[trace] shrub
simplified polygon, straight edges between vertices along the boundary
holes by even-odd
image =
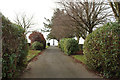
[[[36,41],[37,41],[43,44],[43,47],[45,50],[46,46],[46,41],[43,35],[44,34],[39,33],[41,32],[34,31],[30,34],[29,39],[31,40],[31,44],[35,42]]]
[[[21,27],[17,25],[12,23],[7,19],[3,16],[2,19],[2,27],[3,25],[2,30],[3,34],[1,35],[3,36],[2,47],[3,48],[2,51],[3,52],[2,57],[2,77],[7,77],[12,78],[10,77],[15,77],[19,71],[20,71],[24,68],[26,67],[27,61],[27,57],[26,57],[28,53],[28,49],[27,42],[26,38],[24,34],[24,29]]]
[[[103,74],[104,77],[109,78],[116,78],[120,77],[120,24],[116,23],[109,23],[105,25],[104,26],[99,28],[87,36],[87,37],[84,43],[84,53],[87,59],[87,64],[89,68],[96,70],[102,74]]]
[[[64,38],[66,39],[62,39],[60,42],[60,47],[62,51],[63,51],[68,55],[69,55],[73,54],[79,50],[78,44],[76,40],[71,38]]]
[[[37,50],[43,50],[43,44],[39,42],[35,41],[36,42],[32,43],[32,49]]]

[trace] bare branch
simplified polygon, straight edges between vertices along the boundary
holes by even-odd
[[[32,15],[30,18],[27,18],[26,14],[23,14],[19,16],[20,15],[16,14],[16,20],[14,20],[15,23],[20,26],[24,28],[25,30],[25,35],[30,32],[27,30],[30,29],[33,24],[34,26],[34,23],[32,23],[33,17]]]

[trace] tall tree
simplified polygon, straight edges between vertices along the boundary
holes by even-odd
[[[109,15],[110,17],[111,15],[109,10],[107,10],[111,7],[107,7],[104,3],[105,2],[88,2],[88,0],[85,0],[81,1],[77,0],[72,2],[66,0],[62,1],[64,0],[60,1],[59,3],[63,8],[66,12],[72,19],[76,24],[77,25],[82,29],[83,29],[89,33],[90,33],[92,32],[94,27],[96,27],[96,25],[102,24],[106,22]]]
[[[51,32],[53,32],[50,34],[54,35],[57,39],[65,38],[72,37],[74,36],[74,32],[72,27],[69,25],[70,23],[69,17],[65,14],[63,10],[57,9],[56,10],[53,17],[52,22],[53,23]]]
[[[85,39],[87,32],[77,25],[73,20],[66,12],[64,9],[60,10],[61,9],[57,9],[57,11],[56,15],[53,19],[53,26],[59,27],[59,25],[61,29],[57,28],[54,29],[58,29],[62,31],[60,32],[64,33],[60,35],[64,36],[63,35],[65,36],[63,37],[67,36],[65,37],[72,37],[76,36],[77,37],[77,41],[79,42],[79,38],[82,37],[84,39]]]
[[[71,28],[69,28],[71,27],[67,25],[69,22],[67,19],[67,17],[62,10],[58,9],[57,8],[54,12],[53,16],[51,20],[47,19],[45,20],[49,23],[47,24],[48,23],[44,23],[45,29],[44,29],[41,31],[50,32],[50,35],[49,33],[48,38],[53,38],[59,41],[61,38],[73,37],[73,32]],[[67,24],[66,23],[67,21]]]

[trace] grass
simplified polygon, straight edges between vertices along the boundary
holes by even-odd
[[[40,50],[29,50],[27,58],[27,61],[31,61],[30,60],[41,52]]]
[[[86,64],[86,57],[83,55],[73,55],[74,58],[80,61],[85,64]]]
[[[27,61],[29,61],[36,56],[42,51],[39,50],[29,50],[27,58]],[[46,46],[47,49],[49,46]]]

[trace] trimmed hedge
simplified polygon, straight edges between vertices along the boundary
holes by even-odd
[[[78,50],[79,52],[79,47],[77,41],[75,39],[69,38],[65,38],[61,40],[60,41],[60,46],[61,50],[65,52],[65,54],[70,55],[76,53]]]
[[[92,32],[92,33],[88,35],[84,43],[84,53],[87,59],[87,63],[88,67],[97,71],[101,73],[104,77],[109,78],[120,78],[120,24],[116,23],[109,23],[105,25]]]
[[[39,42],[35,41],[36,42],[32,43],[32,49],[37,50],[43,50],[44,48],[43,44]]]
[[[17,76],[17,72],[18,73],[24,69],[27,65],[27,61],[28,47],[26,38],[24,34],[24,32],[25,30],[21,27],[17,25],[12,23],[7,19],[3,16],[2,17],[2,33],[3,31],[2,36],[3,36],[2,47],[3,48],[2,51],[3,52],[2,57],[2,77],[8,77],[6,78],[10,77],[9,78],[15,77]]]

